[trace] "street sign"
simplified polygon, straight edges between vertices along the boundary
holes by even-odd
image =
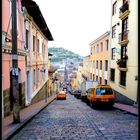
[[[19,74],[18,68],[12,68],[12,75],[14,76],[18,76]]]

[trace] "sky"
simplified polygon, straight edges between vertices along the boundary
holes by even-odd
[[[90,48],[89,44],[107,31],[110,31],[111,21],[111,0],[34,0],[38,5],[46,22],[49,29],[54,39],[54,41],[50,41],[49,40],[48,47],[62,47],[73,52],[78,54],[82,56],[86,56],[90,54]]]

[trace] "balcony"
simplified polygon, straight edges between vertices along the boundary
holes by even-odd
[[[118,38],[119,42],[117,42],[121,45],[125,45],[128,44],[129,40],[128,39],[128,32],[130,31],[127,30],[119,34],[119,40]]]
[[[129,10],[129,4],[130,3],[126,2],[120,7],[119,18],[122,20],[129,15],[130,11]]]
[[[118,59],[116,63],[117,63],[119,70],[123,71],[127,71],[128,70],[127,67],[127,62],[128,56],[124,57],[126,58]]]

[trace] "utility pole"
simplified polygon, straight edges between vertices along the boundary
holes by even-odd
[[[18,0],[12,0],[12,86],[13,102],[13,122],[15,123],[19,123],[20,121],[20,113],[19,98],[19,87],[18,78],[19,74],[18,65],[18,60],[17,45],[17,14],[16,9],[17,11],[16,2]]]

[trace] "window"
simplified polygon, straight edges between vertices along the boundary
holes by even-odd
[[[112,38],[115,38],[116,36],[116,25],[112,27]]]
[[[35,68],[33,73],[34,75],[34,86],[36,86],[36,73]]]
[[[126,86],[126,72],[124,71],[120,71],[120,85]]]
[[[93,61],[93,68],[95,68],[95,61]]]
[[[125,32],[128,30],[128,17],[126,18],[122,21],[122,31]]]
[[[40,83],[40,69],[38,67],[38,83]]]
[[[96,62],[96,69],[98,69],[98,59]]]
[[[116,14],[117,0],[113,5],[112,11],[112,15]]]
[[[102,84],[102,78],[100,76],[100,84]]]
[[[92,46],[91,49],[91,53],[90,53],[92,56]]]
[[[110,41],[106,40],[106,51],[108,51],[108,48],[109,42]]]
[[[127,55],[127,46],[122,46],[121,49],[121,59],[125,58]]]
[[[107,80],[105,78],[104,82],[106,86],[107,84]]]
[[[95,79],[95,75],[93,73],[93,81]]]
[[[112,60],[115,60],[115,48],[112,48],[112,57],[111,55]]]
[[[99,45],[97,45],[96,49],[96,53],[100,52],[99,51]]]
[[[115,80],[115,69],[111,68],[110,71],[110,80],[114,82]]]
[[[36,46],[35,40],[35,36],[33,34],[33,50],[35,53],[35,44]]]
[[[43,44],[42,52],[43,56],[44,58],[46,53],[45,50],[45,45]]]
[[[2,46],[5,46],[5,42],[6,32],[2,32]]]
[[[92,79],[92,73],[90,73],[90,79]]]
[[[102,70],[102,61],[100,61],[100,70]]]
[[[105,60],[105,71],[108,71],[108,60]]]
[[[29,32],[26,28],[26,47],[28,50],[29,44]]]
[[[96,76],[96,81],[98,81],[98,76]]]
[[[100,46],[100,52],[104,51],[103,50],[103,43],[101,41]]]
[[[40,42],[38,38],[37,42],[38,40],[38,56],[40,52]]]

